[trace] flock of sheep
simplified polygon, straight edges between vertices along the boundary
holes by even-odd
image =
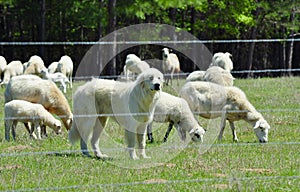
[[[231,74],[233,66],[229,53],[214,53],[210,67],[205,71],[193,71],[186,79],[186,83],[182,86],[179,97],[163,92],[164,74],[166,78],[165,84],[172,83],[174,73],[180,73],[180,65],[178,57],[167,48],[163,48],[163,60],[162,73],[154,68],[134,54],[127,55],[124,68],[124,73],[127,80],[133,74],[138,74],[137,78],[132,82],[120,82],[112,80],[94,79],[80,87],[76,90],[73,100],[73,107],[74,117],[66,98],[64,94],[67,87],[72,88],[72,81],[73,63],[70,57],[64,56],[57,62],[53,62],[47,69],[39,56],[32,56],[29,61],[23,64],[19,61],[13,61],[7,65],[4,58],[0,56],[0,70],[3,74],[2,86],[6,86],[5,93],[5,139],[10,140],[10,129],[15,140],[15,128],[18,121],[24,123],[31,137],[41,139],[41,134],[46,134],[45,126],[52,128],[58,135],[61,131],[61,123],[50,114],[56,114],[69,132],[69,140],[73,145],[76,141],[80,141],[82,153],[88,156],[87,143],[91,139],[91,144],[96,157],[103,159],[109,157],[100,151],[99,145],[101,133],[107,123],[109,117],[113,116],[118,123],[125,128],[125,139],[127,143],[130,157],[134,159],[139,159],[134,149],[136,141],[142,157],[147,158],[145,153],[146,137],[147,133],[149,140],[153,141],[151,126],[152,121],[166,123],[170,123],[164,138],[166,142],[173,125],[177,130],[181,140],[185,140],[187,131],[193,141],[203,141],[206,131],[199,123],[194,114],[198,114],[202,117],[209,119],[221,117],[219,137],[221,141],[226,122],[228,119],[232,132],[234,141],[238,141],[235,129],[234,122],[242,119],[251,124],[257,137],[260,142],[267,142],[270,126],[264,118],[248,100],[244,92],[233,85],[235,79]],[[132,115],[138,113],[143,115]],[[170,77],[165,75],[170,73]],[[85,117],[76,117],[82,115]]]

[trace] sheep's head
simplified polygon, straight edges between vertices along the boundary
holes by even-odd
[[[163,54],[163,58],[167,58],[169,54],[169,49],[167,48],[163,48],[162,50]]]
[[[58,120],[56,120],[53,125],[53,130],[54,130],[56,134],[61,134],[61,130],[62,126],[60,121]]]
[[[268,142],[268,134],[270,127],[270,126],[267,122],[266,120],[262,119],[261,119],[257,121],[254,126],[254,132],[255,132],[257,137],[261,143],[265,143]]]
[[[199,127],[192,129],[189,133],[192,140],[192,141],[197,142],[203,142],[203,138],[205,133],[205,130],[201,127],[199,125]]]

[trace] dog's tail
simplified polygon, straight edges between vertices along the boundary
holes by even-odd
[[[72,126],[69,132],[68,137],[71,144],[73,145],[78,141],[81,139],[80,133],[79,132],[77,128],[77,127],[75,120],[72,124]]]

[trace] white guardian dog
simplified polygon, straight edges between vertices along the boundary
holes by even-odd
[[[112,116],[121,126],[125,128],[125,138],[128,147],[130,158],[135,159],[139,159],[134,148],[137,139],[138,147],[143,158],[148,158],[145,152],[146,138],[146,129],[148,122],[152,121],[156,103],[159,97],[163,83],[163,74],[155,68],[149,68],[139,75],[136,81],[128,83],[120,82],[111,80],[95,79],[85,84],[77,89],[74,95],[73,102],[74,100],[73,108],[75,116],[73,125],[69,133],[69,139],[72,144],[79,140],[81,144],[81,150],[83,154],[89,156],[89,153],[87,149],[87,142],[91,139],[91,145],[96,157],[103,159],[109,158],[108,156],[100,151],[99,144],[101,132],[102,132],[106,125],[110,116]]]

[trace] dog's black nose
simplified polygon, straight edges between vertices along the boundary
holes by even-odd
[[[154,90],[160,90],[160,84],[159,83],[155,83],[154,86]]]

